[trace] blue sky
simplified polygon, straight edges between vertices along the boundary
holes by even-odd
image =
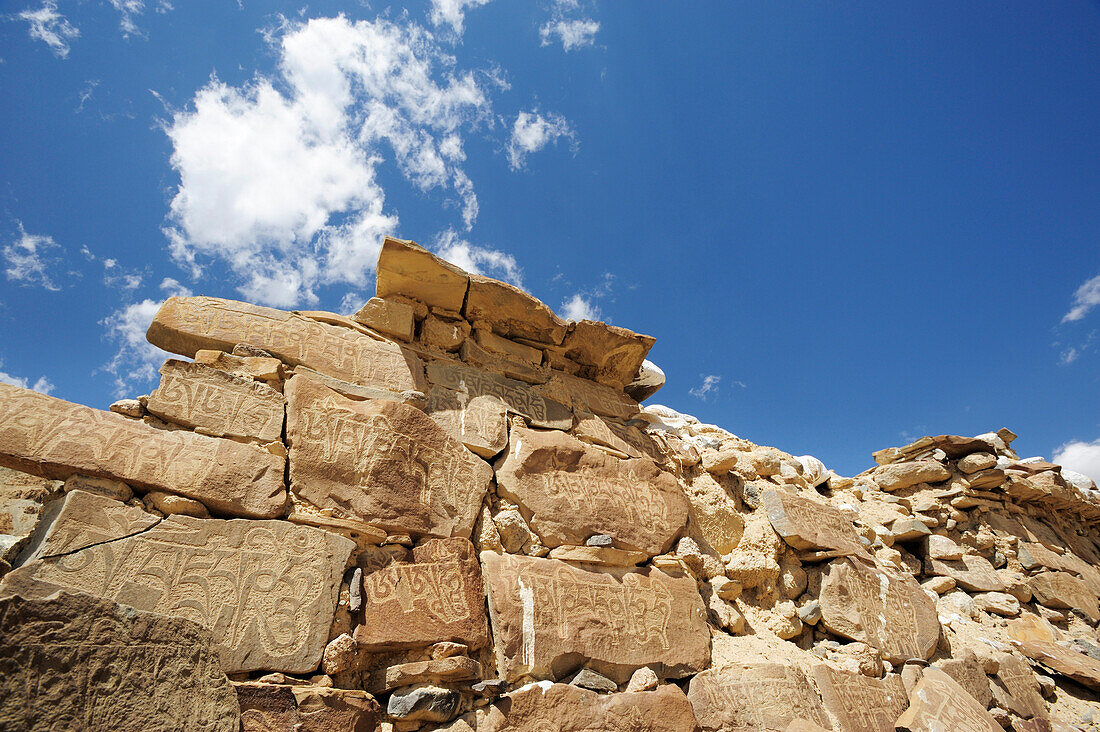
[[[0,19],[0,135],[0,377],[94,406],[149,391],[163,354],[143,343],[144,327],[164,296],[188,291],[286,307],[348,311],[373,293],[373,263],[383,234],[412,238],[470,268],[520,284],[567,316],[593,316],[658,337],[651,356],[669,376],[656,401],[795,454],[812,453],[844,475],[869,467],[871,451],[930,433],[974,434],[1009,426],[1023,454],[1060,455],[1100,480],[1100,4],[1085,2],[782,3],[432,0],[405,5],[151,0],[15,0]]]

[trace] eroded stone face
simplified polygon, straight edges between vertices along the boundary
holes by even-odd
[[[354,545],[348,539],[317,529],[281,521],[220,520],[175,516],[152,522],[117,501],[77,491],[69,495],[38,554],[39,558],[7,574],[0,585],[7,592],[39,597],[60,589],[77,590],[147,611],[194,621],[210,630],[227,673],[263,669],[297,673],[311,672],[318,665],[328,636],[344,566]]]
[[[763,492],[762,500],[769,519],[774,529],[789,545],[798,550],[815,550],[836,551],[839,555],[858,554],[863,555],[867,553],[859,539],[852,522],[837,509],[829,505],[799,496],[785,490],[774,489]]]
[[[590,412],[598,415],[622,419],[629,419],[640,411],[638,403],[619,390],[593,381],[555,372],[544,386],[539,387],[546,395],[571,405],[574,410]]]
[[[360,520],[394,532],[438,536],[470,536],[493,470],[448,434],[421,410],[390,400],[359,401],[348,399],[307,376],[297,375],[285,387],[288,404],[287,440],[290,448],[290,487],[296,496],[336,516]]]
[[[411,562],[395,562],[363,577],[363,620],[355,629],[355,639],[362,650],[374,651],[420,647],[447,641],[461,643],[474,650],[484,647],[489,643],[480,568],[473,545],[465,538],[431,540],[415,548]]]
[[[829,727],[829,722],[819,698],[799,668],[773,663],[759,663],[741,664],[735,663],[708,670],[695,676],[689,684],[688,697],[700,727],[707,732],[726,732],[730,730],[784,730],[793,721],[800,718],[811,721],[823,727]]]
[[[1078,651],[1065,648],[1051,641],[1025,641],[1019,646],[1024,655],[1054,671],[1096,691],[1100,691],[1100,661]]]
[[[1029,578],[1028,583],[1036,600],[1041,604],[1048,607],[1073,609],[1081,613],[1094,623],[1100,620],[1097,597],[1084,581],[1066,572],[1044,572]]]
[[[16,469],[62,480],[76,473],[120,480],[134,487],[165,490],[198,500],[214,511],[230,515],[257,518],[274,518],[284,513],[287,498],[283,478],[285,460],[258,447],[187,432],[159,430],[121,415],[97,410],[0,383],[0,463]]]
[[[655,340],[652,336],[637,334],[623,328],[596,321],[582,320],[572,325],[562,344],[566,356],[585,367],[588,376],[603,383],[612,384],[620,389],[633,381]]]
[[[894,732],[896,719],[908,708],[909,701],[900,675],[890,674],[882,679],[872,678],[863,674],[840,670],[822,664],[814,667],[813,673],[826,708],[840,721],[841,728],[847,732]]]
[[[991,685],[993,695],[1001,706],[1024,718],[1028,718],[1045,715],[1046,706],[1040,691],[1040,686],[1035,674],[1027,663],[1014,655],[1004,654],[998,657],[999,667]]]
[[[929,659],[934,651],[940,635],[940,626],[935,606],[932,601],[911,576],[888,574],[859,560],[849,558],[836,560],[829,564],[823,579],[819,601],[822,612],[822,621],[827,629],[841,636],[866,643],[880,650],[890,662],[899,663],[914,658]]]
[[[487,395],[470,397],[466,394],[441,387],[433,387],[429,395],[426,412],[446,432],[476,454],[486,459],[492,459],[507,447],[508,437],[507,407],[498,397]]]
[[[588,537],[597,534],[611,535],[616,547],[657,555],[666,551],[686,523],[689,505],[676,479],[645,458],[623,459],[613,457],[564,433],[513,428],[508,452],[496,468],[499,494],[518,504],[544,545],[554,547],[565,544],[582,545]]]
[[[257,682],[242,682],[232,684],[240,704],[241,732],[375,732],[381,712],[378,703],[365,691],[306,685],[280,685]]]
[[[477,732],[525,732],[593,732],[597,730],[612,732],[690,732],[697,729],[692,708],[683,692],[676,685],[663,685],[653,691],[601,694],[568,684],[539,684],[523,688],[507,695],[489,709],[483,723],[478,723]]]
[[[88,595],[61,593],[46,598],[30,599],[13,595],[0,599],[0,695],[0,728],[13,730],[112,729],[122,730],[236,732],[239,728],[239,705],[221,666],[209,631],[187,620],[137,611]]]
[[[955,732],[1001,732],[1002,728],[980,704],[947,674],[933,667],[924,670],[920,680],[912,690],[910,695],[911,705],[897,721],[897,729],[914,732],[939,729]]]
[[[377,268],[376,295],[380,298],[386,298],[394,295],[408,297],[430,306],[460,312],[467,292],[469,276],[460,268],[437,257],[413,242],[386,237],[378,259]]]
[[[1001,592],[1005,591],[1005,585],[990,562],[982,556],[976,555],[964,555],[961,560],[948,560],[932,559],[927,561],[927,573],[935,575],[952,577],[960,587],[966,590],[974,592]]]
[[[514,286],[495,280],[477,275],[470,275],[469,291],[466,298],[464,314],[469,321],[484,321],[491,324],[493,331],[509,338],[523,338],[559,346],[565,337],[568,323],[560,318],[545,304]]]
[[[583,664],[623,684],[641,666],[650,666],[665,676],[682,676],[706,668],[710,658],[710,636],[703,603],[691,577],[673,578],[656,569],[636,570],[621,569],[611,570],[584,569],[553,560],[481,552],[500,673],[510,682],[526,674],[536,678],[560,679]]]
[[[198,349],[214,349],[230,352],[236,343],[246,343],[264,350],[292,366],[304,365],[317,371],[352,383],[395,391],[422,390],[423,363],[412,352],[393,343],[379,341],[350,328],[324,323],[288,312],[235,301],[204,297],[174,297],[167,300],[155,316],[147,334],[149,342],[171,352],[193,358]]]
[[[435,386],[440,386],[466,395],[470,398],[487,395],[497,397],[506,404],[509,410],[526,418],[532,426],[554,429],[568,430],[572,426],[573,416],[569,408],[560,402],[545,397],[535,392],[525,383],[465,366],[441,361],[432,361],[427,368],[428,381]]]

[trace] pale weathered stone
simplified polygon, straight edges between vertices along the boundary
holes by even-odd
[[[955,653],[954,657],[937,662],[937,667],[953,679],[985,709],[989,706],[993,698],[988,679],[982,664],[973,651],[967,648]]]
[[[998,656],[999,665],[991,685],[993,695],[999,705],[1022,717],[1028,718],[1045,715],[1046,705],[1043,698],[1039,681],[1029,665],[1015,655],[1005,653]]]
[[[474,328],[474,339],[477,344],[488,351],[499,354],[511,359],[534,366],[542,365],[543,353],[541,349],[526,345],[501,336],[484,327]]]
[[[313,671],[320,661],[337,601],[341,575],[353,545],[350,540],[326,532],[281,521],[218,520],[176,516],[161,519],[118,502],[78,491],[70,494],[35,553],[36,558],[5,576],[0,586],[4,591],[39,596],[60,589],[74,589],[159,614],[194,620],[211,630],[226,672],[268,669],[296,673]]]
[[[739,453],[731,449],[707,451],[702,454],[701,463],[704,469],[708,472],[719,475],[727,473],[735,467],[737,463]]]
[[[393,300],[388,300],[377,297],[373,297],[367,301],[353,317],[355,321],[383,334],[405,341],[413,341],[415,320],[413,307],[409,304]]]
[[[865,555],[866,551],[859,539],[852,522],[837,509],[829,505],[802,497],[782,489],[772,489],[764,492],[762,498],[764,508],[774,529],[789,545],[798,550],[827,550],[836,552],[836,556],[854,554]]]
[[[891,533],[895,542],[908,542],[928,536],[931,532],[928,526],[917,518],[909,517],[904,517],[898,519],[891,523],[890,528]]]
[[[822,582],[820,597],[824,626],[830,631],[853,640],[865,642],[879,649],[885,658],[893,663],[903,662],[912,658],[929,659],[935,649],[941,632],[935,605],[911,576],[901,574],[891,575],[855,559],[840,559],[830,563]]]
[[[166,515],[185,515],[200,518],[210,518],[209,512],[203,504],[195,500],[161,491],[150,491],[143,498],[143,502],[147,506]]]
[[[108,409],[112,412],[117,413],[130,418],[139,419],[143,416],[145,411],[141,402],[136,399],[122,399],[112,403]]]
[[[962,473],[967,474],[971,474],[994,467],[997,463],[997,459],[995,455],[985,452],[978,452],[969,454],[958,461],[957,466]]]
[[[1100,691],[1100,661],[1078,651],[1065,648],[1051,641],[1027,641],[1020,644],[1020,649],[1024,655],[1058,674],[1065,676],[1095,691]]]
[[[555,315],[549,307],[530,295],[511,285],[477,275],[470,275],[470,285],[463,312],[468,321],[484,321],[490,324],[493,331],[507,337],[528,339],[554,345],[561,345],[566,335],[568,323]]]
[[[171,297],[161,306],[147,333],[148,341],[165,350],[192,358],[199,349],[231,350],[235,343],[246,342],[269,352],[291,366],[301,365],[351,383],[395,391],[422,390],[423,363],[412,352],[393,343],[380,341],[350,328],[332,325],[284,311],[228,300],[204,297]]]
[[[560,679],[584,664],[622,684],[638,667],[650,666],[663,676],[683,676],[706,668],[710,658],[710,637],[706,622],[706,611],[692,578],[672,578],[658,570],[586,570],[552,560],[482,552],[481,559],[485,573],[499,672],[508,681],[527,675],[537,678]]]
[[[658,688],[659,680],[653,670],[648,667],[641,667],[632,674],[625,691],[630,692],[637,692],[648,691]]]
[[[1062,557],[1041,544],[1033,542],[1020,541],[1017,547],[1017,558],[1025,570],[1047,569],[1059,571],[1065,568]]]
[[[463,320],[446,320],[432,316],[428,316],[421,325],[420,334],[420,342],[430,347],[437,348],[446,352],[452,352],[458,350],[470,334],[471,329],[470,324]]]
[[[1088,587],[1084,581],[1066,572],[1044,572],[1029,578],[1028,583],[1036,600],[1046,607],[1062,609],[1072,609],[1079,612],[1095,624],[1100,620],[1097,597]]]
[[[948,560],[931,559],[925,562],[926,573],[934,575],[949,576],[956,580],[959,587],[972,592],[1001,592],[1005,591],[1005,585],[990,562],[982,556],[976,555],[964,555],[961,560],[954,561]]]
[[[876,469],[873,474],[873,479],[882,491],[895,492],[922,483],[936,483],[944,481],[951,477],[950,471],[939,462],[928,460],[888,464]]]
[[[565,355],[582,366],[582,374],[601,383],[614,385],[620,389],[632,383],[655,340],[653,337],[635,333],[623,328],[596,321],[582,320],[573,324],[561,344],[565,350]]]
[[[475,650],[488,645],[488,632],[480,568],[471,543],[462,538],[429,540],[413,550],[412,562],[396,562],[364,576],[364,603],[362,621],[355,629],[354,636],[360,648],[369,651],[422,647],[445,641],[462,643]]]
[[[379,704],[366,691],[310,685],[279,685],[258,682],[233,683],[240,704],[241,732],[376,732],[380,715]]]
[[[885,465],[903,460],[918,458],[932,453],[937,450],[941,451],[946,457],[954,459],[963,457],[971,453],[988,451],[990,444],[981,438],[974,438],[949,435],[925,436],[903,447],[897,448],[888,448],[873,453],[874,460],[880,465]]]
[[[896,730],[907,732],[924,732],[934,730],[950,730],[954,732],[1002,732],[1002,728],[986,710],[957,683],[943,671],[931,667],[926,669],[910,694],[910,706],[897,721]]]
[[[647,560],[649,556],[646,552],[624,550],[611,547],[587,546],[559,546],[550,551],[549,558],[557,560],[578,563],[625,567],[637,565]]]
[[[308,377],[297,375],[286,384],[288,407],[287,440],[290,447],[290,480],[294,495],[337,516],[365,521],[393,532],[440,536],[470,536],[493,471],[418,409],[389,400],[361,401],[349,400]]]
[[[733,663],[697,674],[689,684],[688,697],[700,727],[706,732],[726,732],[730,730],[784,730],[793,719],[803,718],[825,727],[830,726],[821,701],[801,670],[796,667],[773,663]]]
[[[430,390],[426,412],[446,432],[476,454],[487,459],[493,458],[506,448],[508,443],[508,429],[507,406],[498,397],[487,395],[471,397],[467,394],[436,386]]]
[[[386,237],[379,255],[377,266],[376,295],[380,298],[388,298],[394,295],[409,297],[431,307],[439,307],[455,311],[461,310],[467,292],[469,280],[468,274],[456,266],[437,257],[413,242]]]
[[[0,384],[0,464],[46,477],[64,479],[75,473],[120,480],[134,487],[165,490],[199,500],[210,509],[229,515],[266,518],[281,516],[287,502],[283,478],[285,460],[257,447],[182,431],[162,431],[128,418],[67,402],[24,389]]]
[[[635,401],[617,389],[589,380],[555,372],[546,384],[536,389],[549,397],[570,405],[573,409],[624,420],[629,419],[639,413],[641,407]]]
[[[0,728],[7,730],[117,730],[238,732],[239,706],[216,654],[210,632],[188,620],[139,611],[84,594],[59,593],[39,600],[13,596],[0,598]]]
[[[201,349],[194,354],[194,362],[202,364],[232,374],[266,382],[278,382],[284,378],[282,362],[278,359],[271,356],[253,356],[229,354],[219,350]]]
[[[813,673],[826,708],[840,721],[841,729],[847,732],[894,732],[894,724],[910,703],[900,676],[892,673],[883,679],[871,678],[863,674],[840,670],[822,664],[814,667]]]
[[[465,366],[441,361],[432,361],[427,368],[428,379],[432,384],[465,394],[472,398],[485,395],[495,396],[504,402],[509,410],[529,420],[532,426],[566,430],[572,426],[573,417],[568,407],[560,402],[545,397],[535,392],[525,383]]]
[[[534,385],[546,384],[551,375],[548,367],[499,352],[486,349],[475,340],[467,338],[462,344],[459,350],[460,359],[469,366],[488,372]]]
[[[942,535],[929,535],[926,541],[926,551],[927,555],[930,559],[951,560],[962,560],[964,553],[963,548],[950,538]]]
[[[1010,594],[999,592],[986,592],[973,595],[975,606],[978,610],[1008,617],[1014,617],[1020,614],[1021,608],[1019,600]]]
[[[726,554],[736,547],[741,540],[744,531],[745,523],[736,501],[726,486],[710,473],[703,472],[694,476],[689,484],[682,487],[690,503],[690,532],[697,536],[719,554]]]
[[[273,442],[281,439],[285,412],[285,401],[281,393],[270,387],[253,380],[237,376],[200,364],[170,359],[160,369],[161,379],[159,387],[150,394],[146,408],[151,413],[167,421],[193,429],[202,429],[204,434],[254,439],[261,442]]]
[[[401,687],[424,683],[439,685],[448,684],[479,679],[481,675],[481,664],[474,659],[464,656],[452,656],[433,660],[406,663],[382,668],[372,677],[370,690],[375,693],[382,693]]]
[[[623,460],[608,455],[564,433],[512,428],[509,451],[497,466],[498,494],[520,505],[532,529],[549,548],[565,544],[581,545],[592,534],[606,534],[612,536],[617,547],[655,555],[665,552],[687,521],[688,503],[675,478],[645,458]]]
[[[543,683],[525,686],[502,697],[477,724],[476,732],[655,732],[693,732],[697,729],[691,705],[681,690],[673,684],[660,686],[655,691],[647,691],[601,694],[572,685]]]

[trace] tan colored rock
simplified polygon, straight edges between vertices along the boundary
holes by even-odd
[[[1011,594],[999,592],[976,593],[973,597],[975,606],[978,610],[1008,617],[1014,617],[1020,614],[1021,609],[1019,600]]]
[[[1100,691],[1100,661],[1082,652],[1065,648],[1053,642],[1047,641],[1027,641],[1020,644],[1020,649],[1024,655],[1056,673],[1071,679],[1095,691]]]
[[[687,521],[688,505],[676,479],[645,458],[623,460],[608,455],[564,433],[512,428],[509,451],[498,464],[496,474],[499,495],[519,505],[532,529],[548,548],[568,544],[581,545],[590,535],[609,534],[618,548],[647,552],[650,556],[666,552]]]
[[[508,427],[507,406],[498,397],[487,395],[470,397],[465,393],[436,386],[431,389],[426,410],[429,416],[448,434],[476,454],[489,460],[504,450],[508,443]]]
[[[241,732],[376,732],[381,712],[378,704],[366,691],[309,685],[280,685],[258,682],[234,682],[233,686],[240,704]]]
[[[739,453],[731,449],[722,449],[724,450],[708,451],[703,453],[701,461],[703,467],[707,472],[719,475],[725,474],[731,470],[736,466]]]
[[[194,354],[194,362],[201,364],[235,375],[266,382],[275,382],[283,380],[284,376],[282,363],[279,359],[268,356],[245,356],[230,354],[219,350],[201,349]]]
[[[994,467],[997,462],[996,456],[987,452],[972,453],[960,459],[957,464],[958,469],[965,474],[971,474]]]
[[[782,542],[772,527],[766,516],[759,511],[748,515],[744,533],[736,548],[729,553],[726,563],[726,575],[748,589],[760,587],[766,593],[774,589],[781,573],[781,568],[778,562],[779,555],[782,549]]]
[[[210,518],[209,512],[203,504],[188,498],[160,491],[150,491],[142,498],[145,505],[167,515],[185,515],[197,518]]]
[[[469,280],[468,274],[456,266],[437,257],[413,242],[386,237],[377,264],[376,296],[380,298],[389,298],[394,295],[407,297],[421,302],[430,307],[438,307],[456,311],[461,310],[467,292]]]
[[[70,493],[31,561],[5,576],[0,586],[4,592],[43,596],[58,589],[78,590],[147,611],[196,621],[211,630],[226,672],[268,669],[296,673],[310,672],[317,667],[328,636],[344,566],[353,546],[351,541],[326,532],[281,521],[205,520],[180,515],[161,519],[124,504],[78,491]]]
[[[889,448],[872,453],[874,460],[880,465],[885,465],[899,461],[917,459],[929,455],[936,450],[942,451],[948,458],[957,459],[975,452],[985,452],[989,450],[990,444],[983,439],[948,435],[923,437],[903,447],[897,448]]]
[[[566,356],[582,366],[582,372],[588,377],[605,384],[609,384],[621,389],[633,381],[656,338],[635,333],[623,328],[596,321],[583,320],[572,324],[562,344]]]
[[[830,726],[819,698],[801,670],[796,667],[773,663],[733,663],[697,674],[689,684],[688,697],[700,726],[705,732],[725,732],[729,730],[783,730],[795,719],[802,718],[824,727]]]
[[[303,366],[299,366],[294,369],[295,374],[306,376],[323,384],[327,387],[348,398],[359,401],[370,400],[386,400],[397,401],[422,410],[426,408],[427,397],[424,392],[416,390],[408,390],[397,392],[385,389],[354,384],[321,373]]]
[[[238,732],[239,706],[218,659],[209,632],[190,621],[135,610],[83,594],[61,593],[42,599],[28,599],[16,596],[0,599],[0,693],[0,728],[7,730],[118,730]]]
[[[621,684],[638,668],[649,665],[663,677],[687,675],[705,668],[710,660],[710,638],[705,609],[692,578],[672,578],[658,570],[586,570],[553,560],[483,552],[480,557],[484,568],[499,671],[507,681],[529,675],[535,678],[563,678],[583,664]]]
[[[1020,541],[1017,547],[1017,557],[1025,570],[1047,569],[1058,571],[1064,569],[1064,563],[1061,556],[1039,543]]]
[[[370,689],[375,693],[382,693],[401,687],[424,683],[436,685],[454,684],[460,682],[473,680],[481,678],[481,664],[474,659],[464,656],[451,656],[444,658],[400,664],[383,668],[372,678]]]
[[[109,407],[109,411],[120,414],[124,416],[136,419],[140,419],[145,413],[144,407],[140,401],[136,399],[122,399],[112,403]]]
[[[937,667],[953,679],[958,684],[985,709],[989,707],[993,697],[988,678],[981,662],[973,651],[966,649],[956,653],[954,657],[937,662]]]
[[[561,346],[568,327],[567,322],[556,316],[550,308],[532,296],[511,285],[477,275],[470,275],[470,285],[463,313],[470,322],[482,320],[490,324],[494,332],[510,338],[522,338]]]
[[[549,380],[551,373],[549,368],[484,348],[475,340],[469,338],[462,343],[458,355],[467,365],[490,373],[517,380],[533,385],[545,384]]]
[[[129,501],[134,495],[132,490],[127,484],[120,481],[104,478],[96,478],[77,474],[67,478],[64,484],[64,493],[80,490],[121,501]]]
[[[192,358],[199,349],[232,350],[234,344],[245,342],[269,352],[291,366],[304,366],[351,383],[399,392],[423,389],[423,363],[412,352],[393,343],[379,341],[350,328],[332,325],[284,311],[234,301],[203,297],[171,297],[161,306],[147,333],[148,341],[165,350]]]
[[[931,559],[950,560],[954,561],[961,560],[964,555],[964,549],[950,538],[942,535],[929,535],[926,541],[926,550],[927,556]]]
[[[474,333],[474,341],[483,348],[491,352],[500,354],[508,358],[535,366],[541,365],[543,360],[543,350],[520,343],[496,334],[485,328],[475,328]]]
[[[560,546],[551,550],[549,554],[550,559],[583,564],[593,564],[620,567],[628,567],[637,565],[649,559],[649,555],[643,552],[623,550],[610,547],[588,546]]]
[[[659,680],[653,670],[648,667],[641,667],[632,674],[625,691],[633,693],[635,692],[650,691],[658,688]]]
[[[925,570],[927,574],[953,577],[962,589],[973,592],[1004,592],[1005,585],[990,562],[982,556],[976,555],[964,555],[961,560],[956,561],[933,559],[926,561]]]
[[[576,411],[576,424],[571,432],[576,437],[586,443],[602,447],[610,454],[623,458],[632,457],[643,457],[644,453],[621,437],[612,427],[612,423],[603,418],[586,411]]]
[[[1053,642],[1058,639],[1058,631],[1045,619],[1037,615],[1026,614],[1010,622],[1007,629],[1009,637],[1017,643],[1034,642]]]
[[[476,651],[489,643],[480,567],[471,542],[462,538],[429,540],[413,550],[412,562],[396,562],[364,576],[362,623],[356,627],[354,636],[360,648],[369,652],[397,649],[423,647],[446,640],[461,643]]]
[[[0,464],[46,477],[64,479],[75,473],[120,480],[134,487],[163,490],[196,499],[214,511],[230,515],[263,518],[280,516],[286,506],[286,495],[283,479],[285,460],[253,446],[186,432],[159,430],[123,416],[93,409],[0,383]]]
[[[638,403],[617,389],[590,380],[555,372],[544,386],[538,388],[547,396],[570,405],[574,409],[623,420],[630,419],[639,413],[641,408]]]
[[[511,411],[529,420],[532,426],[566,430],[572,426],[573,418],[569,408],[560,402],[541,396],[522,382],[464,366],[435,360],[428,365],[428,380],[434,385],[467,394],[471,398],[486,395],[494,396],[502,400]]]
[[[936,483],[948,480],[951,476],[950,471],[939,462],[932,460],[923,460],[910,462],[894,463],[877,468],[873,474],[873,479],[880,489],[886,492],[893,492],[914,486],[921,483]]]
[[[934,603],[910,575],[888,573],[851,558],[835,560],[829,564],[821,586],[820,601],[824,625],[830,632],[877,647],[891,663],[900,663],[912,658],[929,659],[935,650],[940,634],[940,624]]]
[[[263,384],[200,364],[170,359],[160,369],[161,378],[160,385],[150,396],[146,407],[149,412],[167,421],[193,429],[201,429],[204,434],[254,439],[260,442],[273,442],[281,439],[285,410],[285,401],[281,393]]]
[[[1042,716],[1046,715],[1046,706],[1041,693],[1039,681],[1029,665],[1015,655],[1005,653],[998,656],[999,665],[991,685],[992,693],[999,706],[1009,710],[1023,718]]]
[[[414,309],[411,305],[395,300],[388,300],[377,297],[373,297],[367,301],[353,317],[353,320],[385,335],[408,342],[413,340],[415,322]]]
[[[933,730],[951,730],[955,732],[1001,732],[1002,728],[986,710],[944,671],[931,667],[926,669],[910,694],[910,706],[897,721],[897,730],[908,732],[923,732]]]
[[[764,492],[762,498],[764,508],[775,531],[792,547],[798,550],[825,550],[835,552],[837,556],[848,555],[866,555],[866,551],[859,539],[852,522],[837,509],[829,505],[802,497],[783,489],[772,489]]]
[[[446,320],[433,316],[428,316],[421,325],[420,341],[427,346],[437,348],[446,352],[452,352],[457,351],[470,334],[471,330],[470,324],[463,320]]]
[[[1094,624],[1100,621],[1097,596],[1090,590],[1084,581],[1066,572],[1044,572],[1029,578],[1028,582],[1035,600],[1044,606],[1052,608],[1077,610]]]
[[[361,401],[349,400],[308,377],[297,375],[284,387],[288,401],[287,441],[290,447],[290,480],[294,495],[339,517],[362,520],[396,533],[441,536],[470,536],[493,471],[418,409],[389,400]]]
[[[689,485],[683,487],[690,504],[690,531],[698,536],[715,551],[720,554],[726,554],[736,547],[744,534],[745,522],[734,498],[726,487],[722,484],[710,473],[704,472],[693,477]]]
[[[863,674],[840,670],[821,664],[814,667],[813,673],[826,709],[836,717],[845,732],[893,732],[895,722],[908,706],[908,697],[900,676],[891,673],[883,679],[871,678]]]

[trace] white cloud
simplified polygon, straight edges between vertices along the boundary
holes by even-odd
[[[16,222],[19,230],[19,236],[10,244],[4,246],[0,251],[6,264],[5,274],[8,279],[30,286],[40,286],[47,290],[56,291],[60,289],[50,271],[58,259],[50,255],[51,250],[61,248],[50,236],[27,234],[21,222]]]
[[[29,34],[32,39],[43,41],[58,58],[66,58],[70,52],[69,41],[78,37],[81,33],[66,18],[57,11],[57,4],[51,0],[46,0],[38,10],[27,9],[19,13],[17,17],[29,23]]]
[[[1098,484],[1100,484],[1100,438],[1091,442],[1077,441],[1071,441],[1062,445],[1054,451],[1053,462],[1058,464],[1065,468],[1079,472],[1089,476]]]
[[[249,299],[284,307],[317,302],[316,287],[327,284],[367,285],[384,235],[396,232],[399,218],[385,209],[385,196],[375,172],[388,152],[404,177],[421,190],[452,190],[467,230],[477,218],[477,200],[472,183],[463,170],[462,132],[492,122],[489,88],[501,83],[492,75],[455,71],[455,59],[441,50],[433,35],[414,23],[383,20],[353,22],[341,17],[314,19],[302,24],[285,23],[272,37],[279,45],[278,78],[258,77],[242,87],[231,87],[214,78],[195,95],[191,110],[176,113],[165,129],[173,145],[172,164],[181,176],[165,230],[173,258],[197,276],[206,260],[223,259],[243,282],[238,290]]]
[[[503,252],[474,245],[463,239],[452,229],[448,229],[436,237],[435,246],[438,255],[444,259],[469,272],[493,277],[522,288],[522,272],[513,256]]]
[[[594,304],[590,298],[580,293],[575,293],[570,297],[563,301],[561,313],[566,319],[578,321],[583,320],[598,320],[602,317],[599,308]]]
[[[120,15],[120,27],[125,38],[131,35],[141,35],[141,32],[134,20],[135,16],[141,15],[145,9],[145,5],[144,0],[110,0],[110,4]],[[166,8],[171,9],[170,3]]]
[[[1063,317],[1062,323],[1081,320],[1087,313],[1100,304],[1100,274],[1083,283],[1075,292],[1073,306]]]
[[[11,385],[26,389],[30,389],[47,395],[51,393],[55,387],[45,376],[41,376],[32,384],[28,379],[14,376],[0,370],[0,383]]]
[[[1060,354],[1060,363],[1063,365],[1067,365],[1072,363],[1077,360],[1080,355],[1078,349],[1074,347],[1071,347]]]
[[[566,52],[576,49],[594,45],[596,33],[600,30],[600,23],[589,18],[569,19],[556,17],[539,28],[542,46],[551,45],[555,36],[561,43]]]
[[[448,25],[456,35],[461,36],[464,31],[464,18],[467,10],[476,8],[487,4],[491,0],[431,0],[430,20],[434,26]]]
[[[697,398],[706,400],[708,396],[717,392],[721,378],[719,375],[705,375],[699,386],[689,389],[689,393]]]
[[[103,369],[115,377],[115,397],[125,397],[133,388],[149,386],[156,378],[158,369],[164,360],[174,356],[148,342],[145,335],[153,318],[163,302],[159,300],[147,299],[125,306],[115,311],[100,323],[105,327],[107,337],[119,347],[116,353]],[[167,296],[189,296],[192,292],[172,278],[164,278],[159,287]]]
[[[532,112],[520,111],[514,123],[508,150],[509,161],[512,169],[517,170],[524,168],[527,154],[539,151],[549,144],[556,143],[558,139],[563,137],[575,142],[575,133],[565,118],[552,112],[543,117],[537,110]]]

